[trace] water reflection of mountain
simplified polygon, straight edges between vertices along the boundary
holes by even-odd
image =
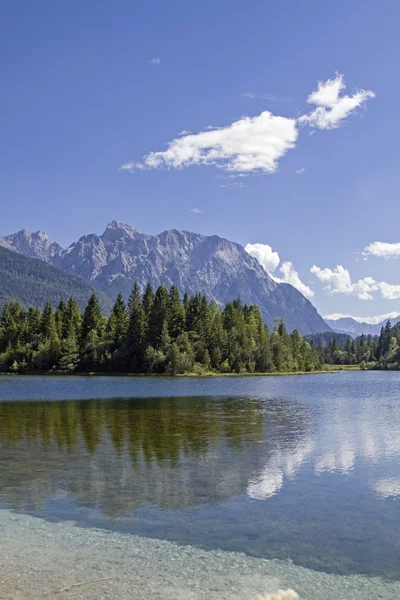
[[[276,436],[303,437],[305,425],[304,412],[281,400],[268,402],[268,411],[260,400],[217,398],[152,399],[0,403],[0,501],[16,508],[38,507],[47,498],[61,494],[71,495],[78,504],[100,507],[106,514],[116,517],[141,506],[156,505],[168,508],[181,508],[208,502],[223,501],[246,491],[248,479],[260,471],[265,460],[276,451]]]

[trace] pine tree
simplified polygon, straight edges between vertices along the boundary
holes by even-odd
[[[79,350],[78,345],[74,336],[72,336],[62,341],[61,348],[59,363],[59,368],[63,371],[69,373],[73,373],[76,369],[78,365],[79,361]]]
[[[301,359],[301,349],[302,339],[300,334],[296,328],[290,335],[290,341],[292,357],[292,365],[294,371],[304,371],[304,366],[303,362]]]
[[[80,332],[82,320],[78,303],[76,301],[73,297],[70,297],[68,301],[66,309],[64,313],[62,328],[62,338],[65,339],[71,337],[75,337],[78,339],[80,336]]]
[[[136,281],[130,296],[128,305],[129,313],[129,320],[127,334],[127,341],[128,349],[131,355],[131,365],[134,372],[141,370],[145,346],[144,346],[146,331],[146,317],[145,310],[141,301],[140,289]],[[152,290],[148,288],[148,301],[152,293]]]
[[[180,297],[180,295],[177,286],[171,286],[169,293],[169,332],[172,339],[176,339],[184,330],[185,326],[185,309]]]
[[[63,299],[61,299],[55,313],[55,319],[57,331],[58,335],[60,339],[63,337],[63,322],[64,320],[67,307],[66,304]]]
[[[143,307],[145,314],[146,320],[149,320],[150,314],[153,306],[154,300],[154,292],[152,287],[150,283],[148,283],[145,290],[143,297]]]
[[[162,325],[157,348],[163,352],[164,353],[166,353],[170,347],[171,343],[171,339],[169,335],[168,328],[168,323],[166,319],[165,318]]]
[[[148,342],[157,350],[161,345],[161,338],[163,334],[163,327],[166,326],[168,332],[169,308],[169,296],[165,287],[159,286],[155,295],[153,305],[151,309],[148,321]]]
[[[113,332],[115,345],[120,345],[125,337],[127,330],[128,323],[126,306],[121,293],[119,293],[114,304],[111,315],[114,319],[114,330]]]
[[[58,334],[55,316],[52,309],[51,304],[47,302],[44,309],[42,314],[41,325],[41,333],[44,339],[48,340],[58,338]]]
[[[80,337],[81,345],[83,345],[88,341],[89,335],[92,331],[96,333],[98,338],[102,334],[103,322],[100,306],[97,298],[95,294],[92,294],[84,311],[81,328],[81,333]]]
[[[25,316],[24,311],[18,302],[10,302],[4,305],[0,322],[0,351],[5,351],[8,346],[13,347],[17,345],[21,329]]]

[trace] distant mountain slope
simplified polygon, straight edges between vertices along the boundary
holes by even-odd
[[[307,335],[304,339],[310,343],[312,343],[317,347],[321,347],[328,346],[335,339],[339,348],[343,348],[349,338],[351,341],[351,337],[347,334],[339,333],[332,331],[327,331],[329,332],[317,333]]]
[[[90,296],[94,291],[98,295],[102,308],[106,314],[110,311],[111,302],[106,296],[84,280],[66,273],[40,260],[27,257],[0,246],[0,307],[10,300],[17,300],[25,306],[31,305],[43,307],[47,299],[55,306],[62,298],[67,300],[71,295],[75,297],[81,307],[85,306]]]
[[[342,333],[350,335],[354,338],[363,334],[368,335],[379,335],[382,327],[387,323],[387,319],[377,324],[371,324],[363,322],[360,323],[351,317],[344,317],[336,320],[325,319],[325,321],[332,330],[338,333]],[[400,322],[400,316],[390,320],[393,325]]]
[[[101,236],[90,234],[82,237],[65,250],[57,244],[52,244],[43,232],[31,233],[25,230],[4,238],[4,242],[18,252],[36,256],[69,273],[82,277],[114,299],[121,290],[126,300],[136,279],[143,289],[148,281],[154,286],[176,284],[181,292],[195,293],[200,292],[222,304],[240,295],[244,303],[259,305],[266,323],[272,327],[275,318],[283,318],[289,330],[296,328],[303,334],[325,331],[329,328],[313,306],[299,291],[290,285],[276,283],[265,271],[258,261],[247,253],[243,247],[238,244],[216,236],[206,236],[185,231],[171,230],[155,235],[139,234],[135,228],[112,221]]]

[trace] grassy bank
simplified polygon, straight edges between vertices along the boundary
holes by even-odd
[[[330,367],[324,370],[309,371],[283,372],[251,373],[218,373],[214,372],[194,373],[188,373],[171,375],[163,373],[123,373],[101,372],[81,372],[67,373],[64,371],[39,371],[37,370],[12,373],[8,372],[0,372],[0,376],[56,376],[71,377],[75,376],[104,377],[121,377],[142,378],[146,377],[155,378],[201,378],[224,377],[264,377],[310,375],[338,373],[342,368],[340,365],[339,367]],[[357,369],[352,368],[343,370],[358,370],[358,366]]]
[[[357,371],[361,370],[359,365],[329,365],[333,370],[338,371]]]

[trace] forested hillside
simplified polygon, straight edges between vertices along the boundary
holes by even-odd
[[[390,321],[387,321],[386,325],[381,328],[380,336],[362,335],[355,339],[349,335],[337,334],[330,332],[323,334],[317,334],[307,337],[308,341],[317,349],[320,359],[324,364],[347,365],[360,365],[361,368],[368,369],[381,369],[396,370],[400,369],[400,322],[392,326]]]
[[[8,301],[15,300],[27,307],[31,305],[43,308],[48,300],[54,308],[61,299],[67,300],[70,296],[74,296],[80,308],[84,308],[89,298],[95,289],[92,285],[79,277],[70,275],[40,260],[28,257],[0,246],[0,308]],[[101,308],[108,315],[113,303],[100,291],[98,295]]]
[[[12,372],[36,371],[93,372],[167,373],[171,375],[189,373],[244,373],[312,371],[320,368],[318,353],[301,336],[297,330],[288,335],[283,321],[278,321],[271,335],[263,321],[260,309],[256,305],[246,306],[238,299],[226,304],[223,310],[199,294],[182,298],[174,285],[168,290],[160,285],[155,293],[149,284],[142,298],[139,286],[135,283],[127,306],[119,293],[109,318],[103,316],[97,297],[93,293],[82,315],[76,301],[71,297],[68,302],[61,301],[55,311],[48,302],[42,311],[33,307],[26,310],[17,301],[5,304],[0,321],[0,370]]]

